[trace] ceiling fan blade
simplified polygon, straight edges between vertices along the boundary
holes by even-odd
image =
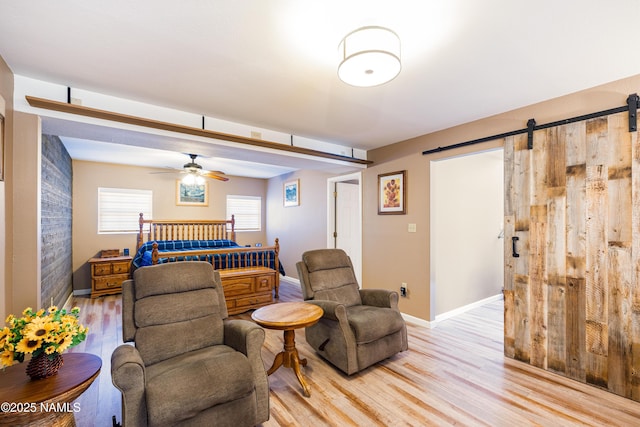
[[[225,178],[224,173],[215,171],[210,171],[208,172],[204,172],[200,175],[202,176],[221,181],[227,181],[230,179],[226,177]]]

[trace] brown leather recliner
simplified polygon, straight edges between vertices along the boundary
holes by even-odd
[[[351,261],[347,254],[341,249],[319,249],[305,252],[297,266],[304,299],[308,302],[319,305],[324,311],[324,315],[318,323],[305,329],[305,336],[308,343],[323,357],[348,375],[355,373],[408,348],[406,325],[398,308],[398,296],[396,292],[380,289],[359,289]]]
[[[122,393],[122,420],[124,426],[176,426],[180,425],[253,426],[269,420],[269,387],[261,353],[265,335],[264,330],[250,321],[228,319],[223,290],[218,272],[208,262],[188,262],[184,261],[140,268],[135,271],[133,279],[123,283],[123,338],[125,342],[133,341],[135,346],[124,344],[115,349],[111,359],[112,382]]]

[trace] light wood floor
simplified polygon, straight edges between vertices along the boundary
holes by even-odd
[[[408,323],[409,350],[350,377],[333,368],[313,352],[304,339],[304,330],[297,330],[296,343],[301,356],[308,358],[308,366],[302,370],[311,387],[311,398],[305,398],[291,369],[281,368],[269,377],[271,418],[262,426],[408,426],[640,426],[640,404],[593,387],[570,380],[504,357],[502,351],[502,303],[492,303],[440,323],[434,330]],[[82,322],[90,328],[89,339],[72,350],[94,353],[103,359],[101,375],[79,400],[81,411],[75,416],[79,426],[110,426],[113,414],[121,421],[119,391],[113,387],[110,377],[110,357],[114,348],[121,343],[121,296],[107,296],[94,300],[75,296],[73,304],[81,307]],[[266,330],[266,339],[262,355],[267,369],[283,345],[282,331]],[[282,281],[280,301],[302,300],[299,286]],[[235,317],[250,319],[250,312]]]

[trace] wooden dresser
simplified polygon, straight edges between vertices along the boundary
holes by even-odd
[[[130,268],[132,256],[117,256],[113,257],[91,258],[88,262],[91,269],[91,298],[109,294],[121,293],[122,289],[122,282],[130,278]]]
[[[276,276],[278,272],[272,269],[264,267],[246,267],[248,268],[225,269],[219,271],[224,291],[228,312],[230,315],[244,312],[248,310],[268,305],[274,302],[273,290],[276,282]]]

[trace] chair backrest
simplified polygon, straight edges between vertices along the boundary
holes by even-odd
[[[219,274],[208,262],[193,262],[185,261],[138,268],[133,274],[133,294],[132,303],[125,303],[130,298],[123,298],[123,311],[132,310],[129,314],[135,328],[134,340],[145,365],[150,365],[176,356],[183,353],[223,343],[224,339],[223,319],[228,316]]]
[[[360,305],[362,304],[357,281],[350,258],[342,249],[318,249],[303,253],[301,262],[296,263],[302,287],[303,296],[305,300],[315,299],[322,300],[328,300],[340,302],[347,306]]]

